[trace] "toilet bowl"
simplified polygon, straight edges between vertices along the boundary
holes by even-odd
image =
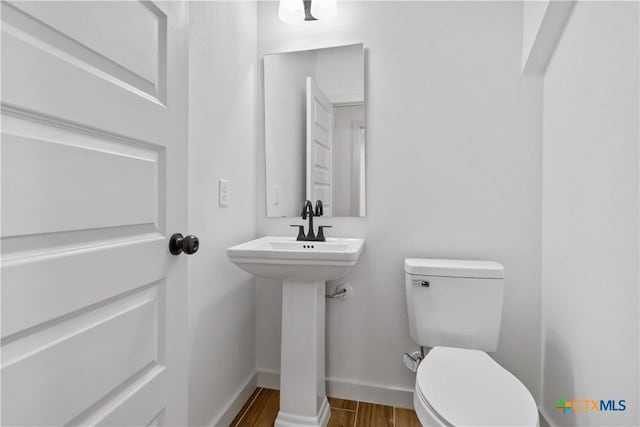
[[[435,347],[427,355],[418,368],[414,397],[414,406],[419,419],[423,426],[511,426],[534,427],[538,426],[538,415],[536,403],[526,387],[514,376],[482,351],[447,347]]]

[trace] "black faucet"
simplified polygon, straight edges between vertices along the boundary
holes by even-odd
[[[311,201],[306,199],[301,214],[302,219],[306,221],[307,217],[309,222],[307,235],[304,234],[304,225],[291,225],[291,227],[298,227],[298,232],[297,241],[317,241],[321,242],[326,241],[324,234],[324,228],[331,228],[331,226],[318,226],[318,235],[315,235],[313,225],[313,216],[323,216],[323,205],[320,200],[316,201],[315,210]]]
[[[314,210],[311,201],[307,200],[304,205],[301,214],[302,219],[305,220],[308,218],[309,225],[308,226],[308,231],[305,239],[310,241],[315,240],[315,236],[313,228],[313,224]]]

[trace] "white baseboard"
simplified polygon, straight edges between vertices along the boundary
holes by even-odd
[[[221,411],[214,417],[209,425],[213,427],[228,427],[231,423],[242,407],[248,400],[258,386],[258,382],[257,380],[258,376],[255,372],[247,380],[226,403]]]
[[[413,409],[413,390],[354,381],[327,378],[327,395],[338,398],[375,403],[404,408]],[[235,396],[230,399],[219,417],[209,425],[216,427],[221,426],[228,426],[257,387],[280,390],[280,373],[274,370],[261,369],[251,376],[244,386],[239,389]],[[548,426],[555,427],[547,413],[542,407],[537,407],[541,418],[540,427]]]
[[[404,408],[413,409],[413,389],[408,389],[356,381],[331,378],[326,378],[327,391],[327,395],[333,397],[368,402]],[[278,371],[262,369],[257,371],[257,383],[259,387],[279,390],[280,386],[280,376]]]
[[[279,372],[274,370],[258,369],[257,372],[257,381],[258,387],[261,387],[269,389],[278,390],[280,389],[280,376]]]

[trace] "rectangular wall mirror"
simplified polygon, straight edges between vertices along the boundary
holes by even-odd
[[[264,55],[264,68],[266,187],[267,217],[299,217],[305,200],[321,200],[324,206],[324,216],[366,216],[365,170],[366,166],[364,74],[364,44],[355,44],[320,49]]]

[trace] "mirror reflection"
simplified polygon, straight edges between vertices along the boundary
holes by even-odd
[[[365,150],[364,48],[361,44],[268,55],[264,57],[266,188],[267,216],[272,217],[299,217],[305,200],[322,201],[325,216],[366,216],[365,183]]]

